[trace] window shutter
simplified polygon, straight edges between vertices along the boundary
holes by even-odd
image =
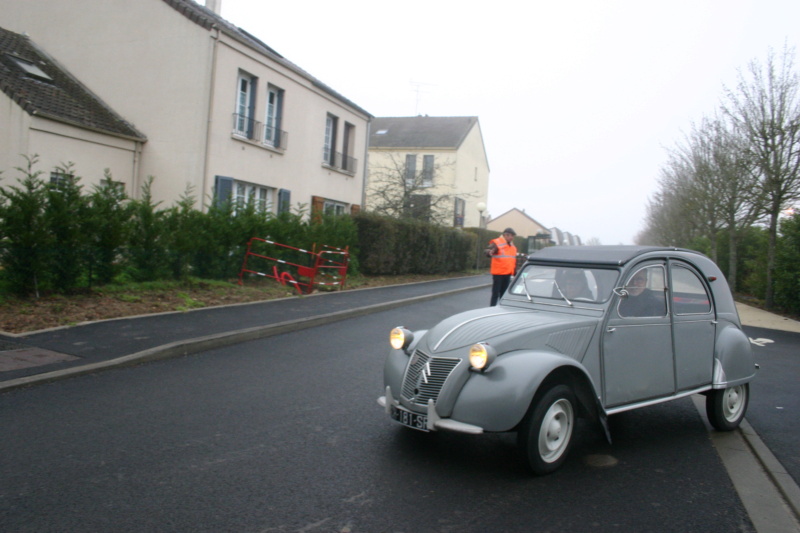
[[[290,211],[291,193],[289,190],[284,189],[280,189],[278,193],[278,214]]]
[[[218,207],[231,200],[233,188],[233,178],[216,175],[215,178],[214,205]]]
[[[316,222],[320,222],[324,211],[325,198],[317,196],[312,196],[311,205],[311,219]]]
[[[255,123],[255,110],[257,91],[257,78],[253,77],[251,80],[250,100],[248,104],[248,113],[247,136],[250,139],[254,139],[256,133],[254,129]]]

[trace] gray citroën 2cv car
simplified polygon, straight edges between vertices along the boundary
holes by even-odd
[[[556,470],[565,460],[571,444],[577,416],[597,419],[610,439],[606,416],[696,394],[705,394],[708,420],[718,430],[731,430],[739,426],[748,406],[749,384],[756,372],[748,337],[744,334],[730,289],[720,269],[701,253],[681,249],[631,246],[556,246],[532,254],[518,272],[498,306],[467,311],[448,318],[428,330],[410,332],[402,327],[391,330],[392,348],[384,368],[384,395],[377,400],[395,422],[422,431],[453,431],[471,434],[517,431],[519,449],[534,474],[545,474]]]

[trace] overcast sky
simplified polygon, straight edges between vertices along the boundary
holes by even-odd
[[[770,47],[780,53],[785,43],[794,48],[800,39],[800,0],[623,0],[523,1],[407,0],[401,3],[366,0],[271,2],[264,0],[221,0],[221,16],[259,37],[278,52],[375,116],[478,116],[490,166],[488,213],[496,217],[516,206],[547,227],[554,227],[606,244],[630,244],[642,228],[647,199],[653,194],[667,152],[705,115],[713,115],[723,96],[723,86],[735,87],[738,73],[753,59],[764,60]]]

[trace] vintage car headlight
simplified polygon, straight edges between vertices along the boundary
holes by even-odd
[[[489,367],[496,358],[496,351],[490,345],[483,343],[473,344],[470,348],[469,355],[470,363],[473,369],[482,371]]]
[[[390,345],[397,350],[403,349],[404,350],[408,347],[413,340],[413,333],[402,327],[395,327],[390,333]]]

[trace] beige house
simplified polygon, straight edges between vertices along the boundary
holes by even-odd
[[[418,117],[379,117],[374,119],[370,127],[369,150],[369,171],[366,206],[369,210],[396,216],[410,213],[413,217],[433,220],[455,227],[479,227],[481,220],[479,205],[485,209],[488,191],[489,167],[478,117]]]
[[[75,154],[87,154],[81,171],[96,178],[95,185],[104,175],[104,168],[114,168],[118,171],[114,178],[118,183],[130,182],[137,171],[138,157],[146,138],[85,87],[28,37],[0,28],[0,124],[0,171],[3,185],[14,185],[22,174],[13,169],[28,166],[22,154],[29,155],[40,154],[33,168],[34,172],[47,170],[44,179],[59,180],[59,167],[65,167]]]
[[[274,212],[301,204],[335,213],[357,211],[363,202],[368,129],[370,114],[291,62],[252,35],[219,17],[219,0],[210,2],[208,9],[191,0],[0,0],[1,26],[13,32],[27,34],[38,47],[46,51],[100,100],[130,123],[134,135],[113,141],[126,156],[103,163],[134,198],[149,175],[154,177],[152,196],[168,206],[188,190],[207,206],[214,194],[254,202]],[[16,132],[0,138],[0,160],[7,168],[10,160],[35,148],[48,168],[59,162],[74,161],[77,174],[89,180],[98,180],[97,148],[89,149],[89,144],[53,140],[52,145],[24,142],[24,123]],[[10,114],[20,115],[26,110],[20,103]]]
[[[510,227],[514,229],[518,236],[523,237],[533,236],[539,234],[549,234],[548,228],[531,217],[521,210],[514,208],[487,222],[486,228],[493,231],[501,232],[506,228]]]

